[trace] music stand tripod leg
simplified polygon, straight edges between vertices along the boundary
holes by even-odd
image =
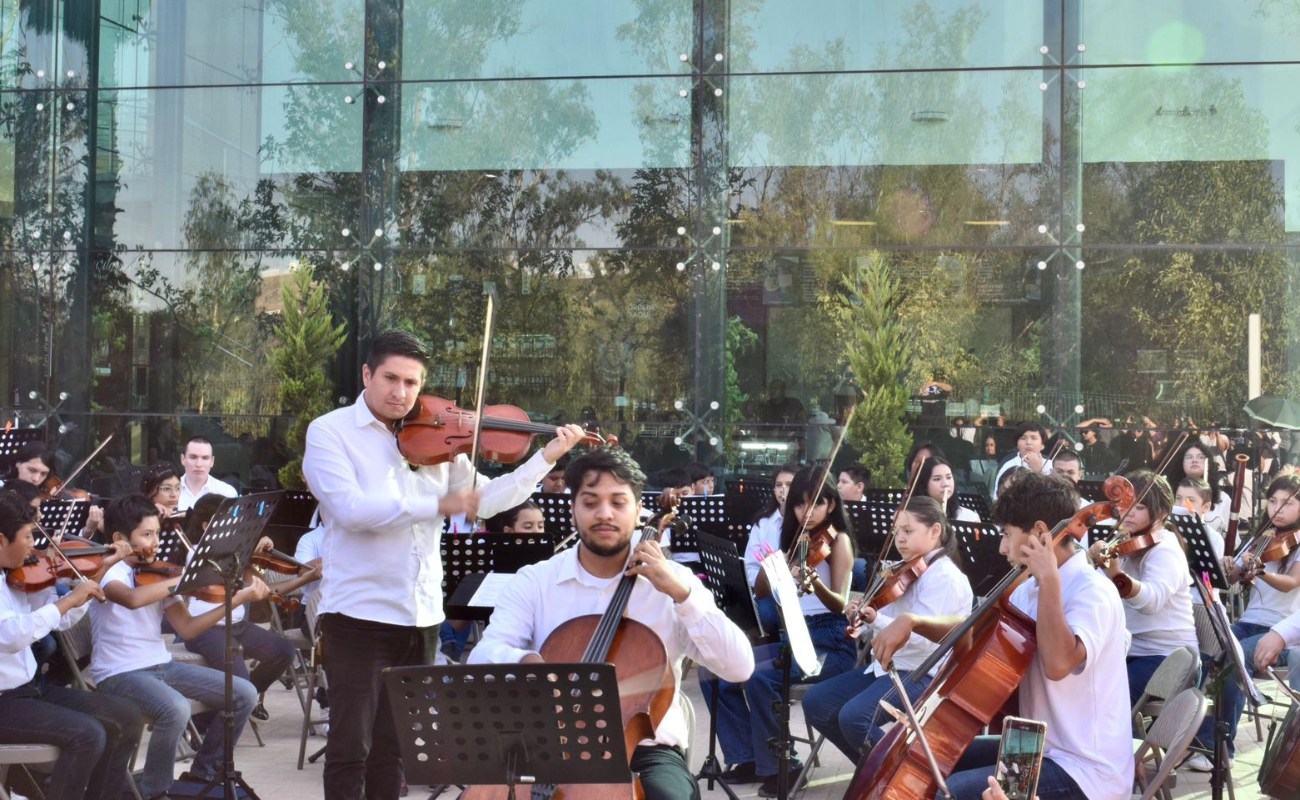
[[[224,702],[221,716],[224,734],[222,767],[208,784],[199,792],[198,797],[207,797],[212,790],[221,786],[223,800],[238,800],[241,789],[251,800],[260,800],[259,796],[236,769],[234,759],[234,740],[233,669],[234,659],[237,655],[241,657],[242,647],[233,637],[233,596],[243,584],[242,576],[235,575],[235,565],[229,565],[221,573],[224,581],[225,597],[223,602],[225,622],[224,685]]]
[[[793,659],[793,650],[787,642],[780,651],[782,677],[780,698],[777,702],[778,732],[771,744],[779,761],[777,792],[777,800],[788,800],[789,788],[789,766],[794,750],[789,728],[790,716],[792,680],[791,666]]]
[[[718,709],[721,679],[710,671],[710,680],[713,686],[712,697],[710,701],[710,713],[709,750],[700,771],[696,776],[697,781],[702,780],[706,781],[707,789],[712,792],[715,782],[730,800],[738,800],[738,796],[721,776],[722,771],[720,762],[717,756],[718,718]]]

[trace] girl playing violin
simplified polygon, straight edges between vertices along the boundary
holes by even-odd
[[[1148,471],[1140,471],[1127,476],[1142,502],[1134,505],[1123,522],[1124,529],[1136,537],[1157,533],[1160,537],[1153,547],[1121,557],[1107,557],[1106,542],[1096,542],[1090,547],[1089,556],[1115,586],[1123,603],[1127,630],[1133,636],[1126,658],[1130,699],[1133,704],[1141,697],[1149,680],[1167,655],[1183,647],[1198,648],[1192,609],[1188,562],[1175,532],[1165,526],[1172,509],[1172,493],[1165,478]]]
[[[836,487],[828,478],[824,479],[815,506],[812,501],[821,471],[805,466],[794,475],[789,491],[779,539],[780,551],[789,555],[799,549],[798,539],[807,515],[807,534],[828,539],[830,554],[809,573],[811,591],[799,599],[815,650],[825,659],[818,680],[829,679],[852,667],[856,660],[855,645],[843,635],[843,613],[847,599],[853,555],[849,522]],[[773,643],[755,648],[755,671],[745,683],[715,682],[700,675],[706,703],[712,707],[712,692],[718,691],[719,737],[725,753],[739,754],[723,778],[732,783],[763,781],[758,794],[767,797],[776,796],[779,763],[768,742],[779,733],[774,705],[781,698],[782,670],[775,664],[781,648]],[[761,599],[772,595],[765,573],[758,572],[754,594]],[[803,766],[793,759],[789,767],[792,784]],[[790,565],[798,583],[803,573],[798,562]],[[794,675],[795,682],[806,682],[802,676]]]
[[[1300,548],[1296,548],[1284,558],[1261,564],[1248,545],[1237,558],[1225,555],[1225,571],[1230,584],[1252,579],[1254,590],[1247,609],[1231,629],[1240,642],[1246,664],[1254,663],[1256,648],[1273,627],[1300,610]],[[1267,528],[1276,527],[1271,541],[1277,541],[1300,527],[1300,476],[1292,474],[1276,478],[1269,486],[1267,492],[1267,514],[1261,525],[1261,533],[1267,535]],[[1224,684],[1223,697],[1225,716],[1231,724],[1231,735],[1228,742],[1230,756],[1235,753],[1235,738],[1240,717],[1245,707],[1245,697],[1235,677]],[[1203,744],[1213,742],[1213,719],[1202,725],[1197,739]],[[1193,757],[1188,763],[1190,768],[1199,771],[1209,771],[1209,759]]]
[[[978,513],[959,504],[956,495],[956,483],[951,464],[941,456],[926,458],[922,466],[917,485],[924,494],[942,505],[946,520],[977,523],[981,521]]]
[[[868,606],[859,611],[862,600],[849,603],[845,615],[852,621],[860,618],[871,630],[882,630],[903,613],[946,616],[969,614],[974,596],[969,582],[956,563],[957,540],[939,503],[931,497],[913,497],[897,518],[895,545],[906,564],[918,558],[927,566],[900,598],[878,610]],[[864,745],[873,745],[882,737],[880,706],[882,698],[901,708],[891,680],[878,662],[862,670],[852,669],[816,685],[804,696],[804,714],[809,723],[851,759],[856,759]],[[922,695],[937,667],[928,675],[911,677],[911,671],[929,656],[938,645],[915,633],[893,658],[912,700]]]

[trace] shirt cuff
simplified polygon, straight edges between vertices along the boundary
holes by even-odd
[[[713,602],[711,594],[707,591],[696,591],[697,587],[688,584],[689,593],[687,598],[673,606],[679,616],[687,626],[698,621],[711,609],[716,607]]]
[[[36,634],[36,639],[42,638],[57,628],[62,614],[56,604],[52,602],[43,606],[32,613],[33,621],[37,623]]]
[[[870,626],[875,630],[882,630],[894,621],[895,617],[878,612]]]
[[[1145,606],[1150,600],[1150,592],[1146,584],[1139,581],[1139,588],[1136,594],[1129,598],[1122,598],[1125,603],[1138,610]]]

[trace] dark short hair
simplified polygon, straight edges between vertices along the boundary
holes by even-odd
[[[1026,421],[1016,426],[1014,433],[1014,441],[1018,442],[1023,435],[1029,432],[1036,432],[1039,436],[1042,443],[1046,446],[1048,438],[1045,428],[1036,422]]]
[[[35,520],[36,514],[35,510],[30,506],[29,501],[25,501],[12,491],[0,490],[0,533],[8,542],[13,543],[21,529]]]
[[[366,357],[365,364],[373,374],[390,356],[400,356],[416,360],[423,368],[428,368],[430,357],[427,348],[413,335],[405,331],[397,330],[387,330],[375,337],[371,342]]]
[[[196,544],[201,537],[207,525],[227,498],[217,493],[208,493],[198,498],[188,512],[185,521],[184,533],[188,541],[192,544]]]
[[[566,468],[571,459],[567,454],[562,456],[552,465],[550,467],[547,472],[548,475],[558,471],[563,472]]]
[[[41,489],[37,486],[28,482],[19,480],[14,480],[5,484],[5,489],[16,494],[27,503],[41,496]]]
[[[182,453],[187,453],[189,445],[196,443],[202,444],[206,444],[210,447],[213,446],[211,441],[207,438],[200,435],[196,435],[187,440],[182,450]]]
[[[999,525],[1012,525],[1024,530],[1028,530],[1041,520],[1050,528],[1063,520],[1071,518],[1079,510],[1079,495],[1071,483],[1060,476],[1048,476],[1031,470],[1027,471],[999,495],[992,511],[992,521]]]
[[[1283,491],[1300,496],[1300,474],[1288,473],[1277,477],[1270,483],[1265,494],[1265,499],[1269,498],[1279,491]]]
[[[1065,461],[1073,461],[1078,462],[1082,466],[1082,460],[1078,453],[1070,449],[1063,448],[1055,457],[1054,462]]]
[[[484,526],[487,531],[497,533],[504,532],[505,528],[514,526],[521,512],[529,509],[540,510],[532,501],[528,500],[505,511],[492,516],[484,521]]]
[[[1214,499],[1214,493],[1209,483],[1205,479],[1189,478],[1183,478],[1175,489],[1188,489],[1197,493],[1202,502],[1209,503]]]
[[[999,494],[1005,490],[1024,475],[1033,471],[1026,467],[1022,466],[1016,466],[1006,471],[997,481],[997,490]]]
[[[600,447],[589,451],[571,461],[565,469],[565,483],[576,496],[581,487],[586,485],[588,476],[594,473],[597,480],[603,474],[612,475],[618,482],[628,484],[638,502],[646,481],[646,476],[633,458],[620,448]]]
[[[158,517],[158,509],[150,498],[143,494],[128,494],[113,500],[104,511],[104,533],[111,539],[113,534],[118,533],[127,536],[140,525],[143,520],[150,516]]]
[[[683,468],[689,481],[693,483],[713,477],[713,472],[709,467],[701,462],[696,461],[686,464]]]
[[[867,467],[859,462],[854,462],[842,468],[840,472],[848,475],[851,481],[855,483],[861,483],[865,487],[870,486],[870,473]]]
[[[1156,475],[1153,471],[1144,469],[1132,472],[1126,476],[1132,485],[1136,496],[1141,496],[1145,493],[1142,501],[1153,519],[1170,514],[1173,506],[1174,494],[1170,487],[1168,480],[1162,475]],[[1149,484],[1153,484],[1149,491],[1147,488]]]
[[[678,467],[671,467],[661,471],[658,476],[658,481],[662,488],[666,489],[687,486],[693,483],[685,469]],[[568,474],[566,470],[566,485],[568,482]],[[569,484],[571,488],[573,484]]]
[[[47,469],[54,470],[55,462],[53,452],[41,441],[30,441],[20,445],[13,458],[13,466],[9,472],[16,475],[16,464],[39,459]]]
[[[140,487],[141,493],[150,498],[157,492],[161,483],[172,478],[180,479],[180,473],[174,465],[168,462],[156,462],[149,467],[141,478]]]

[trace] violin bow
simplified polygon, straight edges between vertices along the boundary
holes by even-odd
[[[92,451],[93,452],[77,465],[69,475],[50,495],[51,499],[57,497],[89,464],[104,448],[110,441],[114,438],[115,434],[110,434]]]
[[[924,468],[924,464],[913,473],[909,481],[907,491],[897,507],[891,523],[890,534],[886,538],[873,569],[873,576],[868,585],[876,590],[865,596],[868,602],[880,588],[876,585],[883,575],[884,563],[889,550],[896,539],[898,521],[902,512],[910,501],[919,482],[920,475]]]
[[[809,509],[805,514],[795,541],[799,555],[799,562],[802,568],[806,568],[808,546],[807,531],[813,510],[819,502],[833,464],[847,436],[856,408],[856,403],[848,412],[836,441],[820,473],[813,495],[809,503]],[[788,565],[793,566],[793,553],[787,559]]]
[[[476,489],[479,463],[480,441],[490,359],[491,344],[494,331],[496,291],[491,289],[487,294],[483,340],[481,350],[480,368],[476,388],[477,393],[470,459],[471,467],[470,489]],[[467,517],[467,523],[476,522]]]
[[[1173,457],[1183,446],[1189,437],[1191,431],[1183,430],[1178,439],[1169,449],[1155,469],[1152,480],[1148,481],[1141,494],[1137,497],[1132,505],[1116,522],[1116,533],[1107,543],[1108,548],[1118,542],[1124,533],[1123,525],[1127,517],[1137,505],[1143,504],[1145,497],[1154,487],[1156,483],[1155,478],[1161,477],[1172,461]]]

